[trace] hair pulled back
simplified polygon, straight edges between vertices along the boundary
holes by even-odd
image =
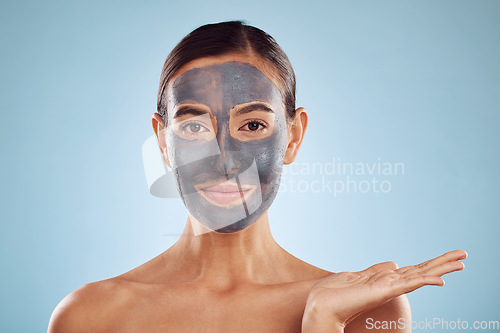
[[[157,111],[162,116],[163,125],[167,124],[167,107],[166,88],[169,82],[179,69],[191,61],[200,58],[234,53],[255,55],[273,68],[274,77],[280,85],[280,89],[288,119],[292,119],[295,115],[295,100],[296,86],[295,75],[289,59],[273,37],[258,28],[245,24],[241,21],[229,21],[225,22],[204,25],[196,29],[183,38],[174,48],[167,57],[162,70],[157,101]]]

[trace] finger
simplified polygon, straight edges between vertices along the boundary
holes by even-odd
[[[404,273],[403,275],[408,278],[420,275],[428,275],[439,276],[439,277],[452,272],[457,271],[463,270],[465,266],[462,262],[458,261],[452,261],[433,266],[426,270],[416,270],[414,271],[410,270]]]
[[[395,262],[391,261],[386,261],[388,262],[384,262],[373,265],[366,269],[362,271],[356,272],[364,276],[371,276],[381,271],[390,270],[394,270],[398,269],[398,265]]]
[[[441,277],[429,275],[423,275],[415,276],[410,278],[406,277],[403,277],[397,273],[386,273],[382,272],[379,276],[378,278],[371,277],[370,280],[374,279],[378,281],[373,281],[374,284],[378,284],[380,286],[377,289],[381,288],[386,290],[385,295],[390,298],[393,298],[404,294],[409,293],[424,286],[429,285],[444,286],[444,281]]]
[[[412,269],[416,268],[424,270],[434,266],[439,265],[446,262],[466,259],[468,255],[465,251],[461,250],[455,250],[446,253],[440,256],[435,258],[413,266],[409,266],[403,267],[395,271],[402,274]]]
[[[467,257],[467,253],[465,251],[461,250],[455,250],[446,253],[433,259],[424,262],[416,266],[418,266],[424,268],[426,268],[444,263],[445,262],[451,261],[462,260],[466,258]]]
[[[444,286],[444,281],[441,277],[429,275],[420,275],[422,276],[417,276],[410,278],[405,278],[399,279],[393,283],[393,287],[397,295],[400,295],[412,292],[415,290],[427,285]]]

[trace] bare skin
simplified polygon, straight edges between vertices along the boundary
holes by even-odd
[[[253,225],[237,234],[223,235],[212,233],[194,236],[191,223],[187,223],[183,235],[175,245],[154,259],[118,277],[85,285],[70,294],[58,305],[52,317],[49,332],[233,332],[301,332],[302,320],[308,297],[314,284],[319,280],[332,275],[332,273],[310,265],[294,257],[281,248],[270,235],[267,213]],[[408,302],[403,298],[365,315],[379,320],[388,319],[409,315]],[[344,332],[359,332],[354,321]]]
[[[303,332],[333,332],[338,333],[347,331],[348,327],[355,323],[361,331],[368,318],[380,321],[377,317],[366,317],[366,313],[373,309],[384,307],[387,303],[402,295],[427,285],[444,286],[444,281],[441,276],[464,268],[463,263],[459,261],[467,258],[467,253],[462,250],[455,250],[438,257],[417,265],[399,268],[392,262],[376,264],[363,271],[353,273],[349,272],[334,274],[318,281],[311,290],[304,315],[303,326]],[[403,326],[399,326],[400,322],[396,320],[398,327],[410,331],[411,321],[404,317]]]
[[[346,273],[333,273],[313,266],[291,255],[278,245],[272,236],[266,211],[254,224],[243,230],[234,233],[198,232],[206,228],[189,215],[182,235],[175,244],[157,257],[126,273],[113,278],[84,285],[65,297],[55,309],[49,324],[48,332],[299,332],[364,332],[367,317],[382,321],[412,320],[409,304],[404,293],[428,284],[440,285],[439,276],[464,267],[455,263],[465,255],[448,258],[453,264],[443,267],[443,260],[424,265],[398,269],[395,263],[389,262],[376,265],[353,276]],[[284,164],[293,163],[301,145],[307,126],[308,118],[305,109],[299,108],[288,128],[288,143]],[[270,67],[252,55],[230,55],[197,59],[181,69],[175,77],[192,68],[230,61],[240,61],[252,64],[274,81]],[[152,122],[165,162],[169,164],[161,117],[154,113]],[[424,275],[429,277],[421,279],[410,287],[393,281]],[[390,332],[411,332],[410,327]],[[383,332],[373,329],[369,332]]]

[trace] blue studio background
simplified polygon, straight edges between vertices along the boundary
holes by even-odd
[[[168,53],[182,37],[200,25],[239,18],[272,34],[288,55],[297,74],[297,106],[306,106],[311,120],[295,166],[284,167],[283,187],[270,211],[271,228],[276,239],[287,251],[310,263],[335,272],[360,270],[380,261],[394,260],[401,266],[415,264],[460,247],[469,253],[465,271],[445,276],[446,287],[426,287],[408,295],[415,321],[438,318],[450,321],[500,320],[499,174],[500,36],[500,1],[259,1],[246,2],[224,1],[2,1],[0,6],[1,62],[1,221],[0,332],[44,332],[55,305],[66,295],[83,284],[116,276],[149,260],[174,244],[186,221],[186,211],[180,199],[160,199],[148,194],[141,154],[142,143],[153,134],[151,123],[162,65]],[[333,163],[347,170],[332,174]],[[356,166],[358,173],[349,173],[349,165]]]

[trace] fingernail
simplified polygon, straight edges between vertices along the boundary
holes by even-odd
[[[465,252],[461,257],[460,255],[459,260],[462,260],[467,258],[468,254],[464,251]]]

